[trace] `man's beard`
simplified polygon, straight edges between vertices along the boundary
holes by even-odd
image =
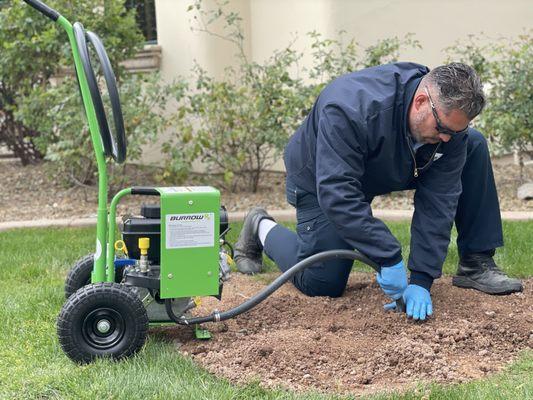
[[[422,135],[422,130],[423,122],[426,118],[428,113],[426,109],[414,115],[413,118],[410,128],[411,133],[416,142],[422,143],[426,142]]]

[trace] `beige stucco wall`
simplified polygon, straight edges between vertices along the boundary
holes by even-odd
[[[395,36],[403,36],[411,31],[421,43],[423,50],[412,50],[403,52],[403,59],[419,62],[431,66],[439,65],[445,58],[442,49],[472,33],[484,32],[488,36],[492,37],[517,35],[527,28],[533,27],[533,2],[525,0],[401,0],[250,0],[251,8],[252,40],[252,50],[254,59],[260,60],[268,56],[271,52],[289,41],[291,32],[298,31],[300,35],[314,29],[332,37],[340,30],[344,30],[363,45],[373,44],[379,39]],[[304,49],[305,43],[299,42]]]
[[[222,76],[224,67],[232,63],[234,52],[231,44],[220,39],[201,32],[191,31],[191,26],[199,26],[194,20],[195,13],[186,11],[188,7],[193,2],[189,0],[155,0],[158,37],[158,43],[162,49],[162,58],[161,71],[164,78],[169,81],[177,75],[187,75],[194,64],[194,60],[218,77]],[[246,36],[249,36],[250,23],[249,14],[250,5],[248,0],[232,0],[230,6],[231,10],[239,13],[244,19],[243,24]],[[215,3],[211,0],[206,0],[205,5],[211,5]],[[246,50],[250,52],[249,45]],[[215,27],[220,29],[220,24]]]
[[[213,75],[222,79],[225,67],[232,64],[235,52],[233,46],[229,43],[220,39],[201,32],[192,31],[191,26],[199,27],[198,23],[194,21],[194,12],[188,12],[187,8],[194,2],[190,0],[155,0],[158,43],[161,49],[160,71],[163,81],[170,82],[178,76],[189,76],[195,61]],[[242,15],[244,19],[243,24],[245,35],[250,37],[249,0],[231,0],[230,9]],[[158,142],[144,149],[142,162],[152,164],[161,161],[161,154]],[[209,6],[213,6],[216,2],[208,0],[204,3]],[[251,53],[248,41],[246,47],[246,52]],[[169,130],[166,135],[173,135]]]
[[[334,37],[340,29],[347,31],[347,37],[353,37],[363,45],[373,44],[379,39],[404,35],[412,31],[423,46],[422,50],[407,50],[402,53],[402,59],[423,63],[431,67],[438,65],[445,60],[444,48],[472,33],[484,32],[489,39],[504,36],[515,36],[533,26],[533,3],[529,0],[379,0],[230,0],[230,7],[242,16],[246,38],[246,51],[251,60],[261,61],[270,56],[272,52],[285,46],[297,35],[296,48],[310,54],[309,42],[304,33],[314,30],[322,33],[327,37]],[[161,47],[161,72],[164,79],[169,82],[178,75],[188,75],[195,59],[217,77],[222,77],[224,67],[232,63],[235,48],[229,43],[201,32],[193,32],[190,28],[194,13],[186,11],[192,0],[155,0],[158,31],[158,43]],[[160,153],[155,146],[146,152],[145,162],[156,162]],[[214,5],[213,0],[207,0],[205,4]]]

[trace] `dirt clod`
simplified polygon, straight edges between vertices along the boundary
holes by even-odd
[[[258,351],[259,356],[264,357],[268,356],[268,355],[272,354],[273,350],[273,348],[269,346],[267,346],[260,348]]]

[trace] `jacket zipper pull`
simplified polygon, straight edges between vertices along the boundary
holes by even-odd
[[[418,176],[418,172],[416,166],[414,169],[414,177],[417,178]]]

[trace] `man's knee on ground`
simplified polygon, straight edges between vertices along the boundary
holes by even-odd
[[[333,297],[331,298],[341,297],[343,294],[346,286],[336,282],[332,282],[324,283],[326,282],[308,281],[304,282],[300,281],[293,281],[295,287],[299,290],[304,294],[311,297]]]

